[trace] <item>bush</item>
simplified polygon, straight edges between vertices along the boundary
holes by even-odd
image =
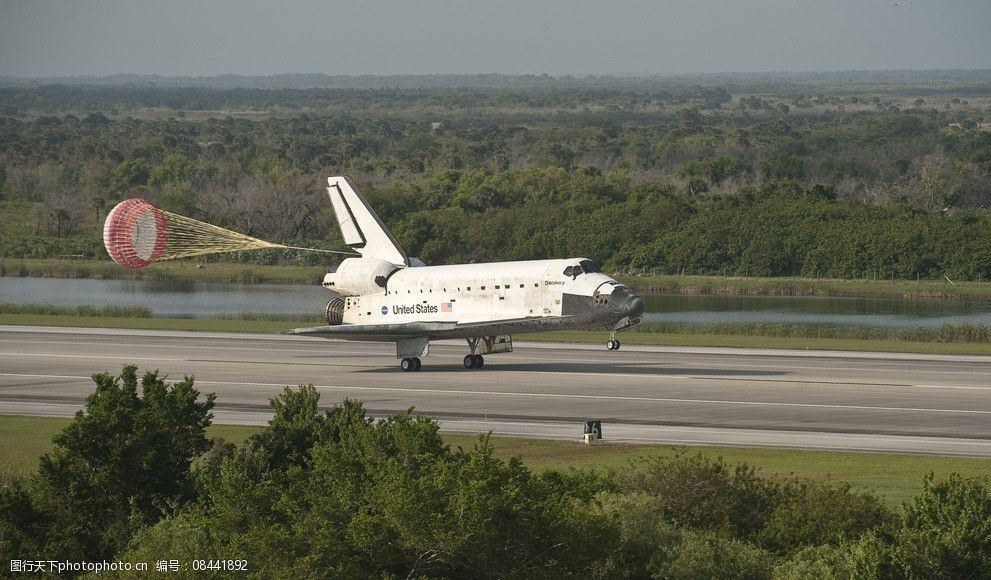
[[[649,573],[660,573],[676,547],[681,541],[682,532],[666,519],[664,502],[659,498],[643,493],[604,493],[597,498],[597,507],[591,515],[596,520],[618,527],[618,545],[597,568],[592,575],[609,578],[640,578]]]
[[[844,539],[855,540],[868,531],[880,527],[893,526],[896,522],[897,516],[886,508],[880,499],[872,494],[853,492],[849,484],[828,484],[811,481],[791,482],[783,488],[782,496],[772,512],[759,536],[762,546],[779,553],[787,553],[805,546],[828,544],[839,546]]]
[[[700,453],[691,455],[681,451],[672,456],[642,459],[620,476],[620,483],[626,491],[644,493],[658,498],[664,517],[676,525],[694,529],[719,531],[741,538],[750,538],[759,532],[772,512],[781,493],[779,486],[758,476],[757,469],[744,464],[730,466],[721,458],[714,460],[706,458]]]
[[[874,580],[901,580],[907,577],[906,571],[899,561],[899,554],[888,538],[874,532],[868,532],[857,542],[850,545],[847,549],[846,559],[848,563],[851,578],[864,578]]]
[[[810,579],[823,580],[839,580],[852,577],[846,559],[846,552],[842,547],[828,546],[807,546],[797,551],[787,560],[781,563],[773,570],[772,580],[806,580]]]
[[[701,578],[709,578],[755,580],[770,578],[774,564],[773,557],[767,552],[757,547],[742,541],[711,532],[693,532],[689,531],[684,534],[682,543],[671,553],[671,559],[663,564],[654,576],[674,580],[695,580]]]
[[[196,493],[195,481],[190,469],[192,460],[210,447],[204,433],[211,420],[214,395],[208,395],[203,402],[197,402],[199,395],[190,377],[169,386],[157,372],[148,372],[140,379],[141,393],[139,397],[136,366],[124,366],[119,378],[106,373],[92,376],[98,387],[87,399],[85,412],[79,411],[71,423],[54,437],[55,449],[42,456],[33,488],[34,508],[43,515],[44,556],[52,560],[99,560],[111,557],[127,544],[136,530],[158,520],[169,506],[193,499]]]
[[[250,554],[253,571],[263,576],[334,577],[494,577],[559,576],[579,574],[603,559],[616,543],[614,525],[592,520],[582,495],[601,488],[594,477],[536,478],[516,459],[496,460],[485,436],[473,449],[452,451],[440,440],[437,422],[407,413],[372,421],[359,403],[350,401],[322,413],[317,412],[318,393],[311,387],[287,391],[272,401],[276,415],[267,428],[222,462],[215,476],[205,474],[205,493],[200,502],[140,533],[126,559],[194,558],[206,551],[216,555]]]
[[[936,579],[991,578],[991,500],[986,479],[966,478],[954,474],[943,480],[936,480],[931,474],[924,479],[922,492],[905,506],[904,526],[896,538],[899,554],[907,570],[915,577]]]

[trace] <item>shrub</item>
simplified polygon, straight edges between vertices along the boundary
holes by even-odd
[[[787,553],[805,546],[828,544],[838,546],[843,539],[856,539],[866,532],[877,527],[894,525],[897,516],[886,508],[879,498],[869,493],[859,493],[852,491],[849,484],[829,484],[805,480],[798,482],[793,482],[783,488],[782,498],[775,507],[759,537],[763,546],[778,553]]]
[[[956,579],[963,578],[991,578],[991,500],[986,479],[966,478],[953,474],[945,480],[936,480],[931,473],[924,479],[922,492],[905,506],[904,525],[897,538],[899,553],[906,569],[915,577]]]
[[[771,577],[774,564],[773,557],[767,552],[757,547],[742,541],[712,532],[690,532],[685,532],[682,543],[674,550],[669,561],[665,562],[654,576],[674,580],[695,580],[701,578],[711,578],[747,580],[757,580]]]
[[[695,529],[719,531],[741,538],[749,538],[761,530],[774,508],[781,491],[778,485],[758,476],[757,469],[744,464],[731,466],[721,458],[714,460],[706,458],[700,453],[691,455],[681,450],[672,456],[642,459],[620,477],[620,483],[626,491],[645,493],[658,498],[665,517],[676,525]]]
[[[773,580],[805,580],[809,579],[826,580],[839,580],[851,577],[844,548],[833,546],[826,545],[822,546],[807,546],[797,551],[788,559],[776,566],[772,576]]]

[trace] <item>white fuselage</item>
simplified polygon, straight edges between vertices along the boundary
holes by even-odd
[[[452,322],[465,323],[524,318],[548,318],[561,317],[565,294],[586,297],[593,301],[597,295],[610,295],[614,289],[623,286],[601,272],[584,272],[576,276],[565,274],[565,269],[588,260],[568,259],[400,268],[389,276],[380,292],[353,294],[336,283],[334,273],[326,275],[324,286],[342,294],[344,301],[343,324],[385,324],[415,322]]]

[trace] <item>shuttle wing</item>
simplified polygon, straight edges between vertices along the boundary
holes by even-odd
[[[399,265],[410,265],[408,256],[365,199],[346,176],[328,177],[328,193],[345,243],[364,257],[381,259]]]
[[[282,334],[318,336],[325,338],[336,338],[349,340],[390,341],[406,337],[428,337],[432,339],[448,339],[476,337],[551,330],[562,321],[572,317],[568,316],[551,320],[541,317],[533,317],[461,323],[457,322],[414,322],[394,324],[351,324],[290,329]]]
[[[436,333],[453,330],[458,324],[454,322],[412,322],[396,324],[352,324],[289,329],[281,334],[318,336],[328,338],[337,338],[353,340],[392,340],[405,337],[432,336]]]

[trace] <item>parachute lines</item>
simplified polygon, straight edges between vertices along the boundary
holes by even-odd
[[[229,252],[270,248],[292,249],[350,255],[355,253],[288,246],[269,242],[191,218],[159,209],[144,199],[135,198],[123,201],[110,211],[104,225],[104,242],[108,253],[115,262],[126,268],[142,268],[156,261]]]

